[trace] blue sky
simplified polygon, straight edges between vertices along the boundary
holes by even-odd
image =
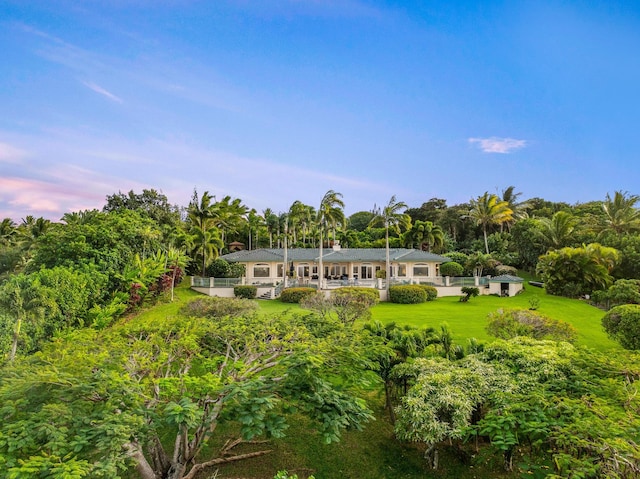
[[[186,205],[194,189],[241,198],[250,208],[285,211],[296,199],[315,206],[329,188],[342,193],[348,214],[386,203],[392,195],[414,207],[433,197],[445,198],[451,205],[514,185],[523,196],[573,203],[601,199],[618,189],[639,195],[640,102],[640,3],[628,1],[505,1],[231,0],[86,0],[0,0],[0,216],[19,220],[29,214],[58,220],[64,212],[103,207],[105,195],[152,187],[166,194],[172,203]]]

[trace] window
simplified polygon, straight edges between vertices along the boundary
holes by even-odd
[[[253,276],[257,278],[262,278],[271,276],[270,275],[270,268],[268,264],[256,264],[253,269]]]
[[[407,265],[405,264],[398,264],[397,267],[397,276],[400,277],[406,277],[407,275]]]
[[[429,275],[429,266],[426,264],[415,264],[413,267],[413,276],[419,276],[428,277]]]
[[[282,264],[278,264],[277,267],[277,277],[283,277],[284,265]]]
[[[370,279],[374,276],[373,275],[372,265],[368,264],[362,264],[360,268],[360,278],[363,279]]]
[[[298,270],[298,276],[303,278],[307,278],[310,276],[310,272],[309,265],[305,263],[298,265],[297,272]]]

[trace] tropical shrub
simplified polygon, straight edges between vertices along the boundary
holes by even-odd
[[[434,301],[437,297],[438,293],[437,289],[433,286],[429,285],[419,284],[418,286],[425,290],[427,297],[426,301]]]
[[[255,299],[257,295],[257,286],[251,285],[235,285],[234,288],[234,296],[238,298],[251,299]]]
[[[206,268],[206,275],[210,277],[219,278],[227,278],[230,271],[230,264],[225,260],[221,258],[215,258]]]
[[[540,258],[537,267],[537,272],[545,284],[545,288],[550,294],[574,297],[591,293],[596,290],[602,290],[608,288],[613,282],[613,278],[610,273],[619,261],[619,252],[612,248],[600,246],[597,242],[577,248],[566,247],[559,250],[551,251]]]
[[[187,317],[205,317],[211,319],[219,318],[227,316],[236,317],[252,313],[258,310],[258,306],[255,302],[248,299],[240,298],[231,298],[208,297],[204,298],[198,298],[184,305],[179,311]]]
[[[371,318],[370,308],[374,305],[379,302],[379,295],[378,291],[370,288],[355,288],[342,288],[333,291],[328,296],[321,292],[306,296],[301,299],[299,304],[302,308],[311,310],[315,312],[324,319],[333,316],[339,321],[346,325],[352,325],[358,319],[367,320]]]
[[[461,291],[465,296],[460,297],[460,301],[463,302],[468,302],[468,301],[471,297],[475,297],[479,295],[479,289],[476,287],[463,287],[462,286]]]
[[[602,324],[609,337],[618,342],[623,348],[631,350],[640,350],[640,305],[622,305],[613,308],[605,314],[602,320]]]
[[[389,301],[394,303],[405,304],[413,304],[422,303],[427,301],[427,291],[422,287],[418,285],[397,285],[389,287]]]
[[[491,335],[503,339],[510,339],[519,336],[527,336],[536,339],[548,339],[560,341],[574,342],[577,338],[577,332],[573,326],[568,323],[547,317],[537,312],[523,309],[509,309],[505,310],[499,310],[488,315],[489,322],[486,328],[487,332]]]
[[[462,275],[468,274],[469,275],[472,273],[466,269],[465,266],[468,260],[469,255],[456,251],[451,252],[447,252],[444,256],[448,258],[453,262],[457,263],[463,266],[463,271]],[[444,263],[443,266],[448,263]]]
[[[498,275],[513,275],[513,276],[517,275],[517,268],[505,264],[501,264],[497,266],[496,266],[495,270]]]
[[[445,263],[440,266],[440,274],[443,276],[462,276],[464,271],[463,266],[459,263],[455,261],[452,261]]]
[[[622,279],[618,280],[606,290],[595,291],[592,296],[592,299],[595,304],[604,305],[606,309],[610,309],[610,307],[622,304],[640,304],[640,280],[630,279]]]
[[[299,303],[301,299],[309,295],[312,295],[316,293],[316,289],[308,287],[293,287],[291,288],[287,288],[282,291],[280,297],[280,301],[287,303]]]

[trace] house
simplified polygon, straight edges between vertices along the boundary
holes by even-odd
[[[225,261],[245,264],[245,284],[275,284],[283,281],[287,272],[287,282],[303,285],[318,285],[320,281],[319,266],[319,249],[290,248],[286,250],[279,248],[235,251],[221,256]],[[322,290],[345,285],[358,285],[375,287],[382,280],[378,278],[378,271],[385,271],[386,248],[341,248],[338,243],[331,248],[323,248],[322,261],[323,265]],[[439,272],[440,264],[451,260],[445,257],[418,249],[390,248],[389,253],[390,260],[391,280],[396,283],[419,283],[444,284]]]
[[[378,272],[385,271],[386,253],[385,248],[342,248],[337,244],[323,250],[322,260],[324,273],[321,281],[319,275],[319,249],[271,248],[235,251],[221,256],[225,261],[244,264],[246,275],[242,278],[192,278],[192,287],[205,295],[230,297],[234,296],[233,285],[238,284],[256,285],[259,297],[269,299],[276,298],[283,287],[298,286],[312,286],[325,291],[346,286],[361,286],[379,289],[381,301],[387,300],[385,279],[379,278]],[[451,260],[446,257],[416,249],[390,248],[389,252],[391,273],[390,284],[427,284],[436,287],[439,296],[461,296],[463,286],[477,286],[482,294],[494,294],[504,296],[513,296],[522,290],[524,279],[506,274],[494,277],[441,277],[440,265]]]

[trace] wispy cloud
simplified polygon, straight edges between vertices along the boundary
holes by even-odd
[[[528,144],[526,140],[522,140],[510,138],[488,137],[490,138],[468,138],[468,143],[477,145],[484,153],[496,153],[507,154],[525,147]]]
[[[27,152],[19,148],[13,146],[7,143],[0,142],[0,162],[5,163],[18,163],[27,156]]]
[[[82,82],[86,87],[95,92],[106,97],[111,100],[119,103],[123,103],[123,100],[114,94],[96,84],[92,82]]]

